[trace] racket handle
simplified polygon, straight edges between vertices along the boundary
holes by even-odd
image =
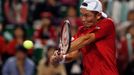
[[[60,55],[61,49],[59,47],[57,54]]]

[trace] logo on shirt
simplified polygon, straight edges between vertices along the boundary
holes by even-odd
[[[71,40],[72,41],[76,38],[72,37]]]
[[[98,26],[96,26],[96,29],[99,29],[97,30],[102,29]]]

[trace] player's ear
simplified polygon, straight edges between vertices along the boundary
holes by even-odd
[[[96,16],[96,17],[98,21],[101,17],[102,16],[101,13],[98,13]]]

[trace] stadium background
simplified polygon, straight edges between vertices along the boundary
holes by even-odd
[[[57,70],[61,70],[61,73],[57,74],[52,74],[55,75],[81,75],[82,69],[81,62],[81,58],[68,64],[60,65],[59,64],[60,68],[54,67],[49,67],[47,61],[49,52],[51,53],[56,47],[58,36],[60,31],[60,26],[62,23],[65,17],[69,17],[70,20],[72,24],[71,28],[72,36],[76,33],[78,27],[82,25],[82,23],[80,19],[79,7],[82,0],[0,0],[0,71],[1,73],[3,68],[3,67],[8,58],[14,56],[16,52],[15,47],[18,44],[22,44],[25,39],[29,39],[33,41],[34,43],[34,47],[28,51],[28,56],[35,64],[34,71],[34,75],[43,75],[43,72],[48,72],[48,74],[57,72]],[[117,33],[116,41],[117,45],[117,58],[118,66],[117,64],[120,74],[121,75],[134,75],[134,70],[133,72],[134,66],[134,22],[134,0],[99,0],[102,2],[104,10],[103,11],[111,18],[112,18],[115,23],[115,25]]]

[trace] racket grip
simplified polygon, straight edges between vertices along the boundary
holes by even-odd
[[[60,55],[60,54],[59,50],[57,54]]]
[[[57,54],[60,55],[61,51],[61,49],[59,47]]]

